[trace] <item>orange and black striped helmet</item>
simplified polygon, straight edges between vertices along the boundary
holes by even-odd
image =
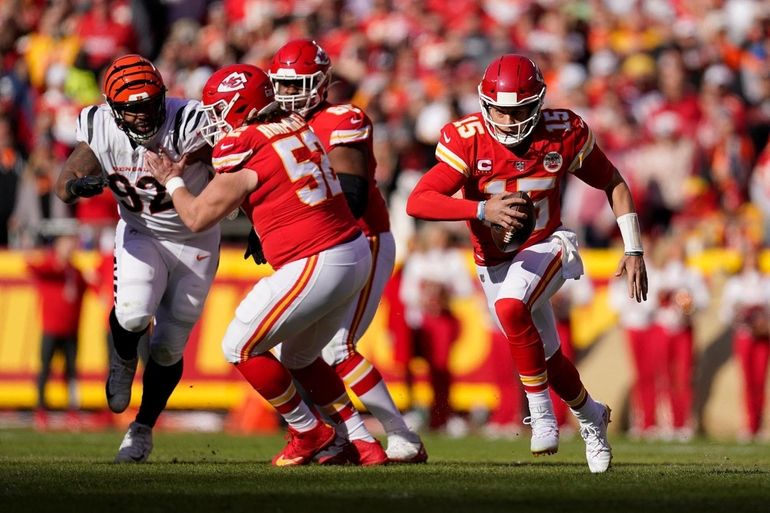
[[[131,139],[138,143],[146,142],[154,136],[163,124],[166,116],[165,99],[166,89],[159,71],[150,61],[139,55],[129,54],[116,58],[104,73],[103,86],[103,93],[112,111],[117,124]]]

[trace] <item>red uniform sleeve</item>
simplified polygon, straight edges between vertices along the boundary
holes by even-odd
[[[460,136],[457,128],[453,123],[449,123],[442,128],[439,140],[436,148],[435,155],[437,160],[446,164],[457,172],[466,176],[470,176],[469,163],[471,160],[468,155],[468,143],[474,139]]]
[[[574,171],[575,176],[592,187],[599,189],[605,189],[610,182],[615,173],[616,169],[603,152],[598,146],[594,146],[593,150],[585,158],[581,166]]]
[[[616,169],[596,143],[594,134],[581,117],[568,110],[571,128],[569,132],[575,151],[575,156],[570,164],[569,171],[589,185],[598,189],[604,189],[611,181]]]
[[[328,108],[327,113],[335,115],[329,120],[334,123],[332,127],[329,131],[329,149],[342,145],[350,145],[365,142],[372,136],[372,123],[362,110],[351,105],[340,105]]]
[[[212,165],[216,173],[228,173],[240,170],[253,154],[253,146],[250,142],[251,138],[249,133],[245,129],[249,127],[241,127],[230,132],[215,145],[212,151]]]
[[[407,214],[417,218],[438,221],[450,221],[475,219],[479,202],[452,197],[464,184],[467,177],[443,162],[439,162],[422,177],[408,199],[407,206]]]

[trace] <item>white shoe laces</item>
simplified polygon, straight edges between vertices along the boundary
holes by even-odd
[[[556,436],[558,437],[559,433],[558,424],[555,418],[552,419],[547,416],[537,417],[529,416],[523,419],[523,424],[531,426],[532,430],[532,436],[538,438],[550,438]]]
[[[609,453],[611,450],[607,437],[607,414],[605,410],[600,417],[598,423],[586,424],[580,426],[580,433],[586,445],[586,451],[591,453],[592,456],[598,456],[603,453]]]

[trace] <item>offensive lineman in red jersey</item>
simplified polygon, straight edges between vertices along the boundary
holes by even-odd
[[[323,357],[359,398],[365,407],[380,421],[388,435],[387,455],[392,462],[417,463],[427,461],[427,454],[418,435],[409,430],[394,402],[379,371],[356,350],[356,344],[374,318],[384,288],[392,273],[395,261],[395,242],[390,230],[389,215],[383,198],[377,187],[375,178],[376,162],[373,149],[373,129],[371,121],[361,109],[349,104],[331,104],[326,98],[331,79],[331,63],[326,53],[315,41],[300,39],[289,42],[278,50],[274,56],[268,71],[276,92],[276,99],[287,110],[301,114],[322,144],[339,179],[348,204],[361,229],[368,238],[372,254],[372,268],[367,282],[331,343],[324,350]],[[334,447],[327,452],[334,453]]]
[[[210,123],[202,128],[202,134],[213,146],[212,163],[217,175],[197,198],[188,192],[179,173],[185,158],[175,164],[164,154],[147,157],[153,174],[166,187],[182,220],[193,232],[211,227],[240,205],[251,220],[261,240],[265,257],[277,272],[259,281],[238,307],[222,342],[224,355],[289,424],[289,444],[272,460],[275,466],[303,465],[335,441],[335,430],[319,420],[299,396],[292,380],[292,375],[349,440],[353,464],[372,465],[387,463],[387,456],[379,443],[369,434],[346,393],[342,380],[319,355],[337,330],[368,277],[371,266],[371,252],[347,206],[341,188],[318,139],[298,114],[288,113],[274,100],[274,90],[265,72],[251,65],[230,65],[214,73],[203,88],[202,101]],[[280,362],[268,350],[282,342]]]
[[[603,189],[618,220],[626,251],[616,275],[627,274],[629,294],[638,301],[646,300],[647,282],[639,225],[628,185],[595,143],[592,132],[578,115],[568,110],[542,109],[546,88],[539,68],[529,58],[509,53],[490,63],[479,85],[481,111],[444,126],[436,151],[439,162],[424,175],[409,198],[406,211],[412,216],[429,220],[467,220],[470,230],[478,273],[493,317],[507,337],[529,402],[530,417],[524,421],[532,427],[531,450],[533,454],[554,454],[558,449],[558,428],[548,390],[549,385],[569,405],[579,422],[590,472],[605,472],[613,458],[607,436],[610,408],[590,398],[574,365],[561,354],[550,297],[568,279],[577,279],[584,273],[575,235],[560,224],[560,187],[567,173],[572,173],[591,186]],[[521,227],[526,214],[510,208],[525,201],[506,194],[513,191],[527,191],[535,205],[536,225],[528,240],[512,253],[502,253],[493,242],[489,224],[498,224],[508,229]],[[451,197],[462,189],[463,199]]]

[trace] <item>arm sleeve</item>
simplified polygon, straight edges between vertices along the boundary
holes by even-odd
[[[363,177],[355,175],[343,173],[339,173],[338,177],[347,202],[350,209],[356,219],[361,218],[365,212],[368,204],[368,193],[369,195],[368,182]]]
[[[439,221],[471,220],[476,218],[478,202],[470,200],[451,197],[466,183],[467,177],[443,162],[439,162],[422,177],[410,195],[407,204],[407,213],[411,216],[421,219]]]

